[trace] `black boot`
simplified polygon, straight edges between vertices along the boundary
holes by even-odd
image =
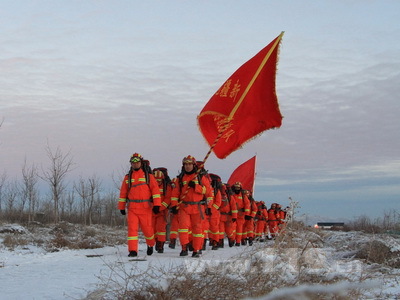
[[[157,252],[159,253],[163,253],[164,251],[164,242],[159,242],[159,246]]]
[[[218,242],[215,240],[211,240],[212,248],[210,249],[214,250],[218,250],[219,246],[218,248]]]
[[[246,245],[247,244],[247,240],[246,239],[242,239],[241,241],[241,245]]]
[[[128,257],[137,257],[137,251],[130,251],[128,255]]]
[[[187,245],[187,249],[190,251],[193,251],[193,247],[191,242],[190,241]]]
[[[169,247],[169,248],[174,249],[175,249],[176,244],[176,240],[177,239],[173,238],[171,240],[170,238]]]
[[[235,241],[232,239],[228,239],[228,241],[229,247],[233,247],[235,245]]]
[[[253,244],[253,239],[251,236],[249,239],[248,237],[248,242],[249,246],[252,246]]]
[[[218,247],[220,248],[224,248],[224,239],[220,239],[218,243]]]
[[[197,258],[201,256],[200,250],[199,252],[195,251],[192,253],[192,257],[193,257]]]
[[[158,251],[159,251],[161,242],[160,241],[156,241],[155,250]]]
[[[188,256],[188,254],[187,245],[182,245],[182,251],[180,252],[180,256]]]
[[[204,239],[203,246],[202,250],[206,250],[207,239]]]
[[[153,247],[148,246],[147,249],[147,255],[151,256],[153,253]]]

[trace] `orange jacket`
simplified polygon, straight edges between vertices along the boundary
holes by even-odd
[[[217,190],[217,192],[213,199],[212,205],[211,208],[211,214],[212,212],[211,218],[220,218],[220,213],[219,209],[220,209],[222,203],[222,199],[220,190]]]
[[[165,193],[164,194],[164,189],[162,186],[160,187],[161,201],[161,206],[160,211],[167,211],[169,206],[170,206],[171,200],[172,187],[171,184],[167,184]]]
[[[204,203],[203,207],[211,207],[213,202],[213,191],[209,180],[206,176],[202,176],[199,183],[199,177],[195,174],[184,174],[182,178],[177,178],[175,186],[172,190],[171,195],[171,207],[178,206],[179,204],[179,209],[185,209],[186,213],[191,214],[199,212],[199,204],[202,205],[201,201],[206,200],[206,203]],[[195,189],[188,186],[188,183],[193,180],[196,184]]]
[[[223,193],[221,199],[222,200],[221,203],[220,213],[223,215],[231,215],[233,219],[234,218],[237,218],[237,209],[235,197],[229,196],[225,193]]]
[[[250,215],[254,218],[256,216],[257,212],[258,209],[257,204],[255,200],[251,200],[250,203],[251,212]]]
[[[261,201],[257,203],[257,212],[256,219],[259,220],[265,221],[268,220],[268,213],[264,203],[261,203]]]
[[[157,182],[152,174],[149,174],[149,181],[147,184],[146,182],[144,170],[140,169],[137,171],[133,171],[130,179],[131,183],[131,187],[130,190],[128,185],[129,181],[129,175],[127,174],[124,179],[121,186],[120,191],[120,196],[118,205],[118,209],[124,210],[127,206],[129,210],[133,210],[137,213],[146,213],[151,212],[152,206],[161,206],[161,200],[160,191]]]
[[[277,221],[277,216],[275,211],[276,210],[271,208],[269,209],[268,210],[268,221],[271,222],[277,222],[278,220]]]
[[[250,209],[250,202],[247,196],[241,192],[238,194],[234,193],[230,196],[235,199],[236,205],[236,209],[232,211],[232,212],[237,214],[238,218],[244,218],[245,215],[249,215],[251,214]]]

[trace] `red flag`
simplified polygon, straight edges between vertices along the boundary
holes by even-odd
[[[255,156],[250,159],[239,166],[237,167],[231,175],[227,183],[231,185],[232,186],[235,182],[239,182],[238,181],[242,183],[242,187],[243,189],[251,191],[253,193],[255,179],[256,167],[256,156]]]
[[[197,117],[198,123],[200,130],[217,157],[223,159],[242,146],[242,144],[260,134],[268,129],[281,127],[282,116],[280,112],[275,89],[276,65],[277,65],[279,44],[283,35],[283,31],[279,36],[252,58],[244,64],[234,73],[229,78],[211,98]]]

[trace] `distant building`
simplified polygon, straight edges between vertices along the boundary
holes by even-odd
[[[342,228],[344,226],[344,222],[319,222],[313,226],[316,228],[321,229],[326,229],[339,228],[337,227]]]

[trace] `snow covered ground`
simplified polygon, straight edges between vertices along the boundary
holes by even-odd
[[[114,282],[114,276],[122,279],[130,272],[144,271],[152,266],[163,267],[170,269],[179,268],[188,272],[200,272],[206,268],[219,268],[232,273],[246,272],[254,267],[254,261],[262,265],[262,269],[269,273],[278,271],[281,277],[293,287],[278,289],[260,299],[290,299],[290,295],[320,290],[346,294],[347,289],[357,288],[362,290],[362,299],[400,299],[400,238],[387,235],[375,236],[354,232],[326,232],[321,235],[311,232],[289,234],[290,239],[283,241],[280,247],[275,247],[273,241],[256,243],[252,246],[227,247],[213,251],[208,247],[201,258],[179,257],[180,247],[173,249],[166,247],[163,254],[155,253],[151,256],[146,256],[144,243],[140,245],[139,257],[146,261],[132,261],[128,258],[126,245],[108,246],[102,248],[79,250],[60,249],[59,251],[50,251],[46,247],[29,244],[18,246],[11,250],[3,244],[7,235],[14,234],[19,236],[30,235],[25,228],[14,224],[15,233],[0,233],[0,299],[98,299],[105,295],[104,281]],[[377,242],[387,250],[384,263],[368,263],[366,258],[356,258],[362,254],[362,249],[374,245],[371,241]],[[317,282],[301,282],[293,284],[300,275],[304,276],[305,271],[310,278],[316,275],[333,280],[329,284]],[[296,242],[304,246],[295,247]]]

